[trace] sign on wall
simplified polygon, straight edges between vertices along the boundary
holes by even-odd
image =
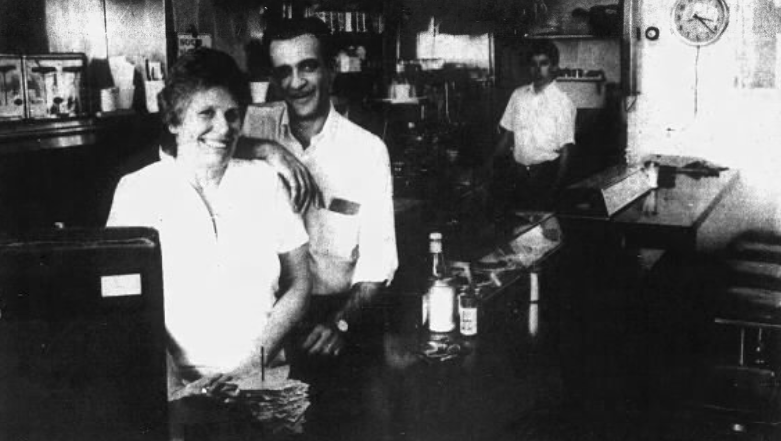
[[[212,47],[212,38],[211,34],[202,34],[182,33],[177,34],[177,43],[178,47],[177,54],[179,56],[188,51],[200,47]]]

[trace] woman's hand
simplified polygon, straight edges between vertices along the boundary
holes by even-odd
[[[219,374],[212,374],[214,375],[205,376],[186,384],[181,388],[169,393],[169,401],[173,401],[188,397],[196,396],[212,398],[227,403],[232,403],[238,398],[240,391],[238,387],[235,383],[231,383],[233,377],[229,375]]]

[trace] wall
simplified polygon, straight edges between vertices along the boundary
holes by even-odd
[[[200,33],[211,34],[213,41],[213,47],[231,54],[242,69],[246,67],[246,58],[245,46],[250,37],[252,20],[259,17],[260,6],[254,5],[249,1],[234,0],[230,1],[208,0],[172,0],[173,20],[175,33],[190,32],[193,27]]]
[[[781,95],[778,89],[737,89],[738,66],[735,60],[740,36],[740,27],[735,18],[739,0],[728,0],[733,18],[721,40],[714,44],[697,49],[682,43],[670,28],[670,9],[674,0],[657,1],[641,1],[635,24],[644,30],[647,26],[657,26],[662,33],[656,42],[645,39],[636,42],[639,95],[627,98],[628,117],[628,161],[633,162],[650,153],[657,153],[698,157],[741,170],[742,185],[720,209],[705,227],[706,234],[700,244],[703,249],[717,249],[739,231],[746,228],[779,229],[779,204],[781,191],[776,174],[781,161],[781,149],[777,148],[781,135]]]

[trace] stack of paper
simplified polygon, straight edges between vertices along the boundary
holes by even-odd
[[[309,384],[288,378],[289,366],[281,366],[276,368],[267,369],[263,376],[259,374],[243,378],[237,383],[242,392],[242,395],[249,404],[254,416],[260,421],[265,431],[273,435],[284,435],[302,433],[305,420],[305,412],[310,404],[308,394]]]

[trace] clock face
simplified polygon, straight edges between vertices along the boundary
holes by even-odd
[[[723,33],[728,25],[729,13],[728,7],[724,0],[676,0],[672,10],[673,31],[687,43],[698,46],[706,45],[715,42]]]

